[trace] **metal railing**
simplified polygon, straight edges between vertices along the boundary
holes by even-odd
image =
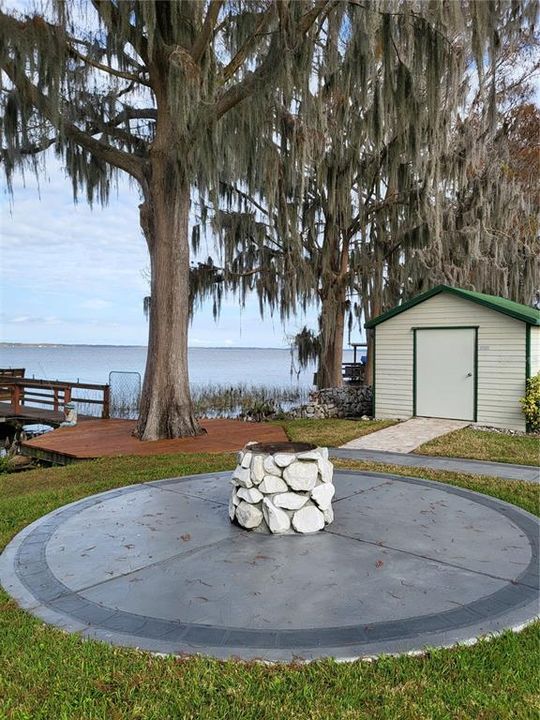
[[[110,398],[110,413],[112,418],[131,419],[137,419],[139,410],[141,391],[141,375],[139,372],[125,371],[111,371],[109,374]]]

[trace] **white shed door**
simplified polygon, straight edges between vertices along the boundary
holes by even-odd
[[[465,328],[446,328],[442,329],[416,329],[416,415],[421,416],[469,420],[474,421],[475,369],[475,329]]]

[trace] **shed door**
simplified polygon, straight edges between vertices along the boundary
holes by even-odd
[[[443,329],[416,329],[416,416],[422,416],[468,420],[475,421],[475,373],[476,351],[476,328],[445,328]]]

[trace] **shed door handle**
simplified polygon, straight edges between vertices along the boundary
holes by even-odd
[[[472,373],[470,371],[468,374],[467,372],[467,377],[472,377]]]

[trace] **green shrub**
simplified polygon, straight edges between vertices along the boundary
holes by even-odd
[[[522,406],[522,410],[527,422],[528,429],[534,432],[540,431],[540,372],[528,379],[526,386],[526,394],[520,401]]]

